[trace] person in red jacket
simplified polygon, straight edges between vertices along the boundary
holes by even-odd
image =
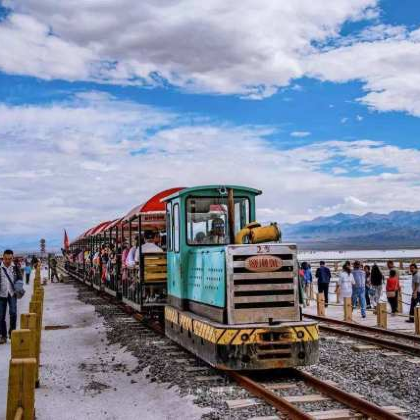
[[[397,271],[391,268],[390,272],[390,276],[387,280],[386,287],[386,292],[388,301],[391,307],[392,312],[393,316],[396,312],[397,314],[398,300],[398,293],[400,288],[398,274],[397,276]]]

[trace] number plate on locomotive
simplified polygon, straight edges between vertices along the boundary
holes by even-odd
[[[258,255],[252,256],[247,258],[244,262],[244,267],[248,270],[254,272],[271,272],[279,270],[283,266],[283,262],[281,258],[275,256],[269,255]]]

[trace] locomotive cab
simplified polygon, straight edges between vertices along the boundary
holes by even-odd
[[[168,304],[165,308],[165,329],[168,336],[214,366],[225,369],[263,369],[313,364],[318,360],[318,328],[315,322],[301,320],[298,295],[298,273],[296,245],[274,241],[271,233],[276,227],[251,232],[255,218],[255,197],[262,192],[251,188],[235,186],[205,186],[181,190],[165,198],[167,229],[167,280]]]

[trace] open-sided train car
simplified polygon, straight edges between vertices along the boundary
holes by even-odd
[[[318,359],[318,325],[312,321],[302,321],[300,305],[297,254],[296,245],[279,242],[280,236],[276,224],[262,226],[255,222],[255,197],[262,192],[251,188],[235,186],[204,186],[191,188],[176,188],[159,193],[145,203],[134,208],[122,218],[102,223],[90,229],[71,243],[69,270],[81,280],[120,299],[139,312],[164,311],[166,335],[209,363],[220,368],[239,370],[267,369],[314,364]],[[145,238],[149,243],[154,242],[160,246],[159,252],[147,252],[145,246],[138,246]]]

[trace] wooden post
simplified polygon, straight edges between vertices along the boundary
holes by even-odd
[[[415,333],[416,335],[420,335],[420,307],[415,307],[414,310],[414,315],[415,329]]]
[[[387,327],[387,303],[385,302],[379,302],[377,306],[377,325],[378,327],[386,329]]]
[[[403,312],[403,304],[402,295],[401,291],[399,291],[397,296],[397,312],[402,314]]]
[[[325,298],[323,294],[319,293],[317,295],[317,315],[320,316],[325,316]]]
[[[37,359],[35,379],[39,383],[39,355],[37,351],[37,319],[38,315],[35,313],[30,313],[28,314],[21,314],[21,318],[20,325],[22,329],[30,330],[32,338],[31,338],[33,345],[33,355],[28,357],[33,357]]]
[[[34,339],[35,337],[31,330],[27,329],[20,329],[12,332],[11,339],[11,358],[19,359],[20,358],[35,358],[36,347]]]
[[[32,358],[23,358],[19,359],[11,359],[9,367],[8,398],[7,396],[7,413],[6,420],[14,420],[17,412],[21,407],[23,413],[22,420],[34,420],[34,414],[35,391],[34,384],[36,359]]]
[[[41,338],[42,324],[42,305],[40,301],[31,301],[30,304],[29,309],[31,313],[35,313],[37,315],[36,324],[35,337],[36,335],[36,359],[39,367],[40,359]],[[36,383],[36,387],[39,387],[39,369],[38,367],[37,374]]]
[[[344,300],[344,321],[352,322],[352,298],[350,297],[345,297]]]

